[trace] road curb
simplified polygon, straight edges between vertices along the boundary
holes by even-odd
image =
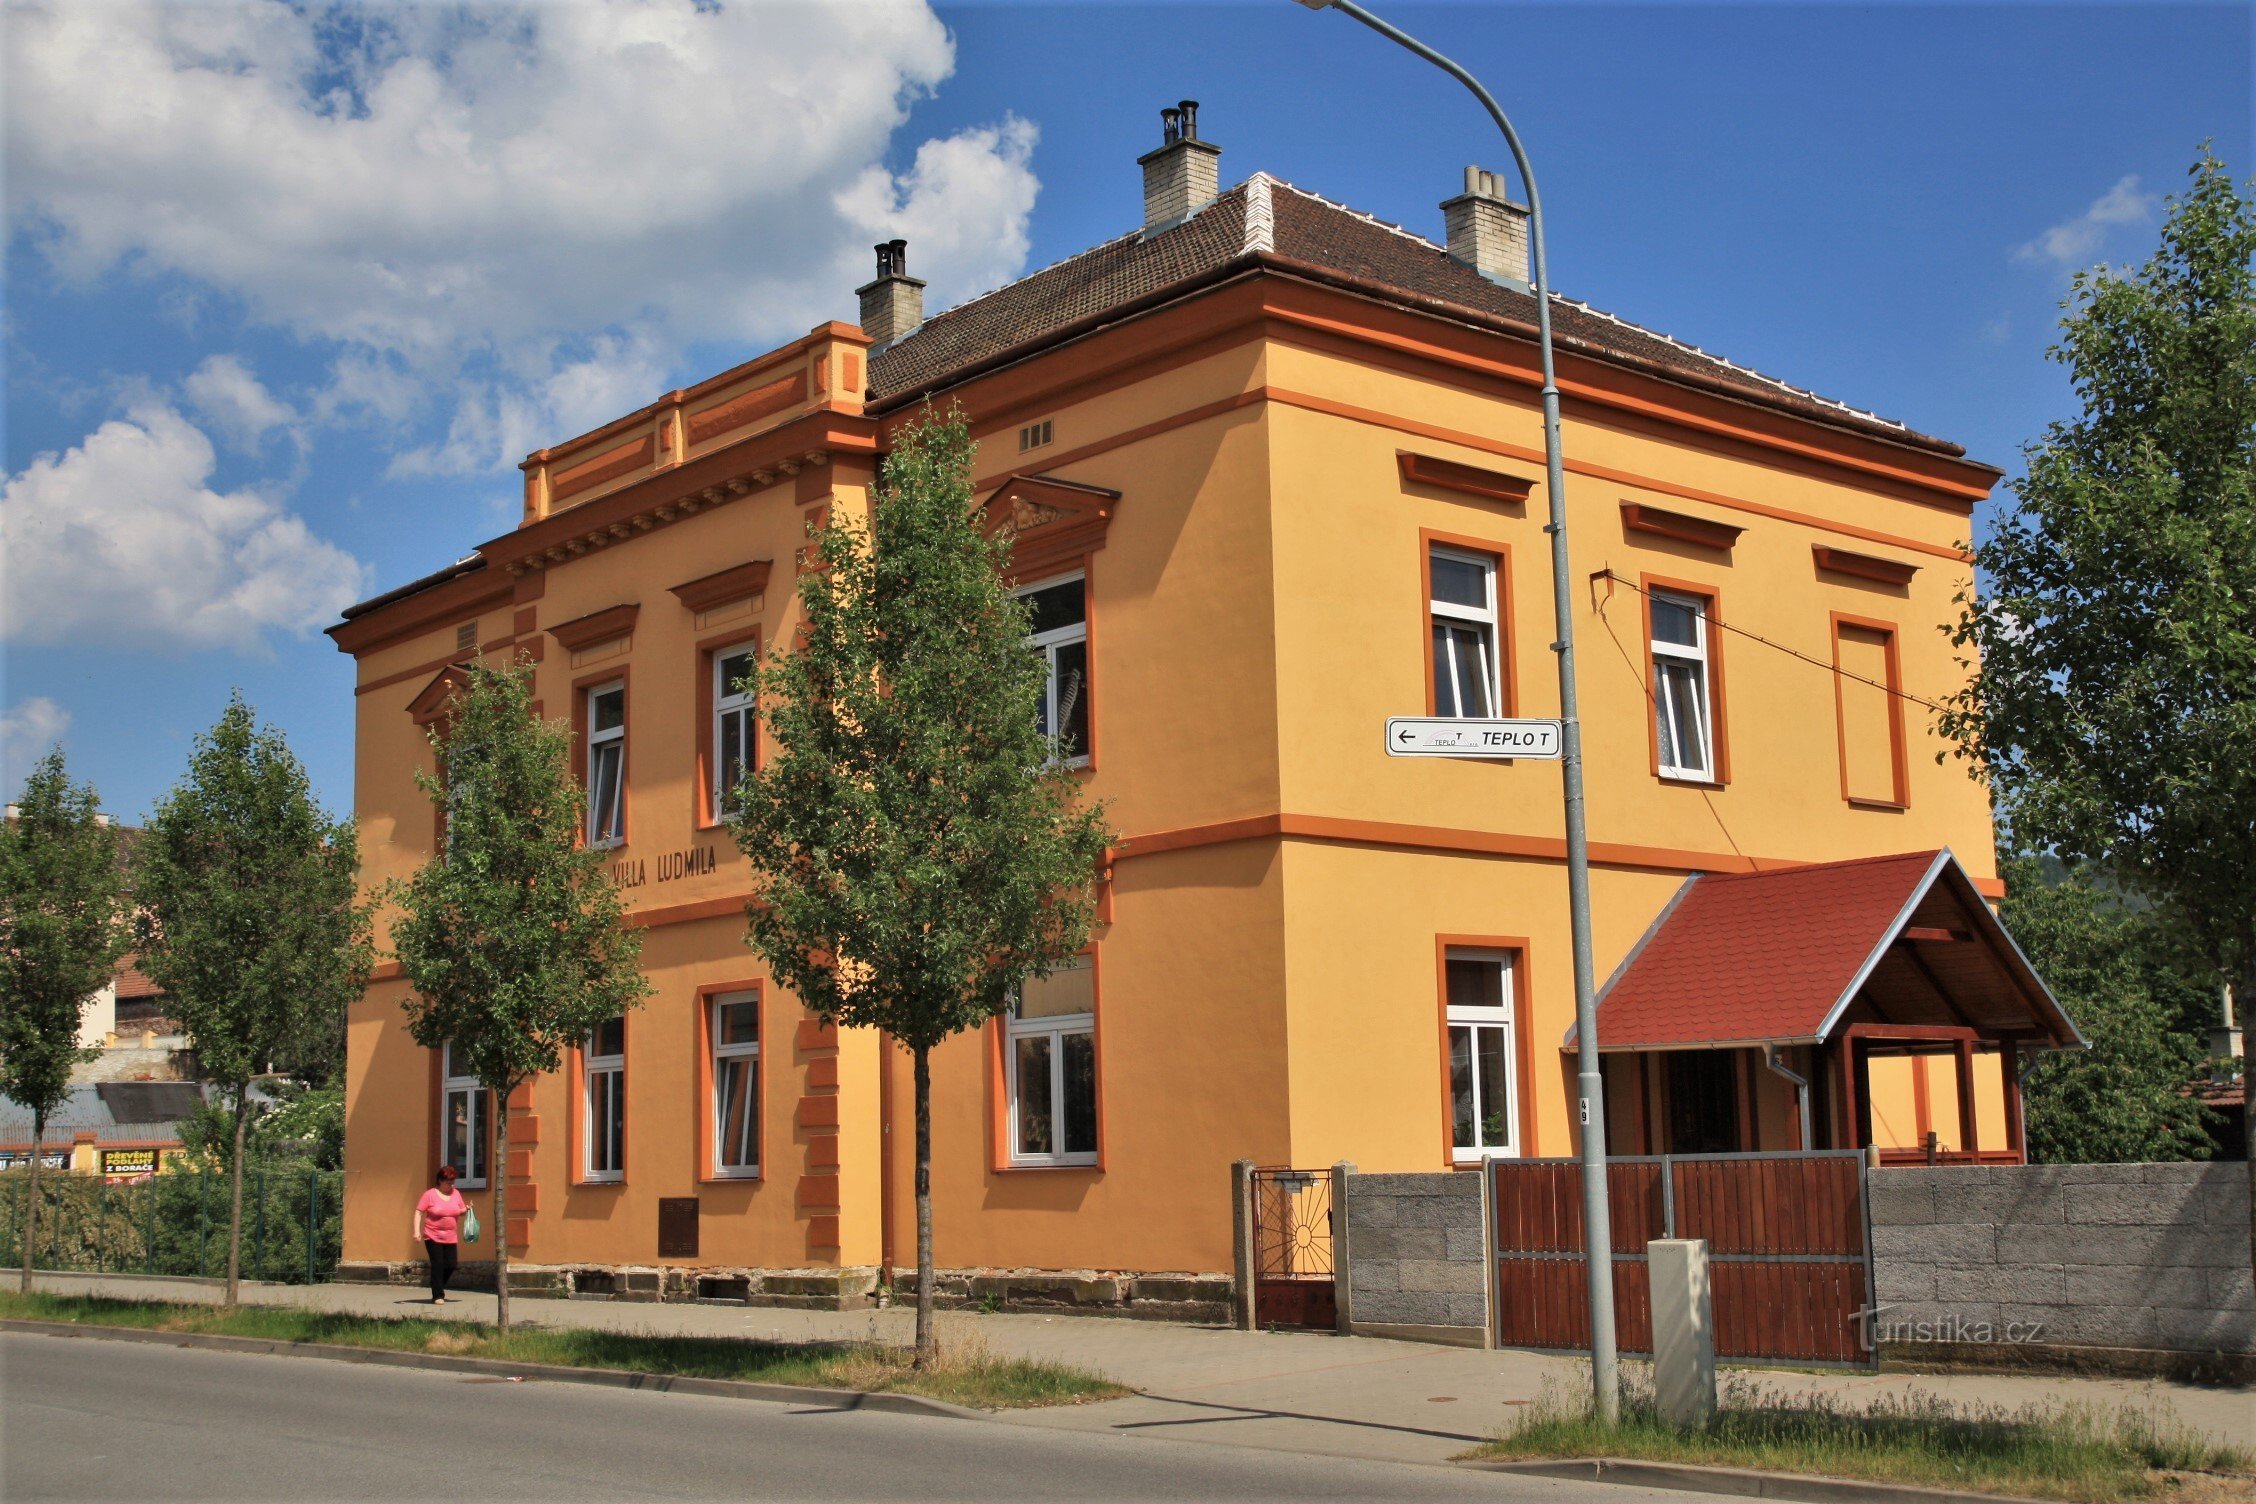
[[[1479,1461],[1466,1464],[1482,1470],[1622,1485],[1798,1502],[1802,1504],[2028,1504],[2016,1497],[1880,1482],[1701,1465],[1655,1462],[1613,1458],[1580,1458],[1519,1461]]]
[[[841,1411],[875,1411],[961,1420],[992,1420],[988,1413],[917,1395],[652,1374],[348,1346],[21,1319],[0,1319],[0,1331],[48,1336],[102,1339],[262,1355],[312,1358],[385,1366],[792,1404]]]

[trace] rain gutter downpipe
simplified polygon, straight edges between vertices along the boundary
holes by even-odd
[[[1800,1132],[1800,1148],[1806,1152],[1815,1148],[1812,1136],[1812,1112],[1809,1084],[1806,1079],[1787,1067],[1778,1055],[1779,1045],[1774,1041],[1764,1043],[1763,1062],[1767,1069],[1785,1079],[1795,1088],[1798,1107]]]
[[[1560,425],[1560,396],[1555,373],[1551,305],[1541,199],[1528,157],[1511,123],[1489,91],[1466,69],[1350,0],[1297,0],[1310,10],[1336,9],[1444,71],[1466,87],[1489,113],[1510,151],[1528,197],[1532,280],[1537,318],[1551,554],[1562,733],[1562,761],[1578,1054],[1579,1135],[1595,1405],[1600,1419],[1611,1424],[1619,1415],[1618,1355],[1613,1284],[1613,1256],[1606,1177],[1605,1102],[1598,1050],[1583,765],[1576,683],[1570,569]]]

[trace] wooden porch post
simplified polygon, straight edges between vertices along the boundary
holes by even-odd
[[[1973,1080],[1973,1043],[1971,1039],[1962,1038],[1956,1042],[1956,1067],[1961,1150],[1970,1157],[1978,1152]]]
[[[1843,1113],[1840,1135],[1845,1141],[1839,1147],[1857,1149],[1864,1147],[1863,1140],[1869,1136],[1861,1130],[1856,1073],[1856,1041],[1853,1032],[1842,1037],[1840,1057]]]
[[[2017,1163],[2026,1163],[2025,1130],[2018,1067],[2018,1041],[2010,1038],[2001,1042],[2000,1058],[2001,1062],[2007,1146],[2014,1156]]]

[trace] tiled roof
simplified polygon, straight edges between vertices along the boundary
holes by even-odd
[[[1938,854],[1930,851],[1870,860],[1692,878],[1602,992],[1597,1035],[1607,1048],[1721,1040],[1810,1040],[1925,883]]]
[[[1177,227],[1148,238],[1135,231],[933,316],[870,360],[869,396],[879,406],[915,397],[953,383],[975,370],[1206,280],[1263,263],[1348,281],[1361,290],[1440,315],[1533,331],[1536,309],[1534,296],[1489,281],[1423,237],[1258,173]],[[1778,380],[1589,306],[1553,294],[1554,339],[1560,348],[1792,413],[1814,421],[1953,457],[1963,456],[1962,447]]]
[[[1948,989],[1948,1006],[1980,1027],[2045,1034],[2060,1044],[2076,1043],[2076,1032],[1947,852],[1925,851],[1748,873],[1690,877],[1600,991],[1597,1035],[1603,1049],[1660,1049],[1767,1042],[1800,1043],[1825,1039],[1855,996],[1886,994],[1891,1008],[1926,1005],[1927,1019],[1905,1016],[1900,1022],[1953,1022],[1952,1015],[1934,1013],[1934,987]],[[1888,952],[1906,925],[1944,921],[1969,943],[1947,946],[1961,957],[1916,966]]]
[[[138,966],[138,956],[129,954],[121,959],[114,979],[117,999],[123,1000],[162,996],[164,990]]]

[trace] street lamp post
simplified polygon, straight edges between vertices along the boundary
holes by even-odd
[[[1311,10],[1337,9],[1450,74],[1475,95],[1502,133],[1524,185],[1530,212],[1530,244],[1542,382],[1541,401],[1546,459],[1557,659],[1561,705],[1564,799],[1578,1048],[1579,1134],[1595,1401],[1600,1418],[1610,1422],[1618,1417],[1619,1391],[1609,1207],[1606,1184],[1604,1100],[1597,1047],[1584,785],[1576,681],[1559,396],[1555,373],[1550,296],[1541,199],[1526,153],[1509,120],[1488,90],[1466,69],[1350,0],[1297,0]]]

